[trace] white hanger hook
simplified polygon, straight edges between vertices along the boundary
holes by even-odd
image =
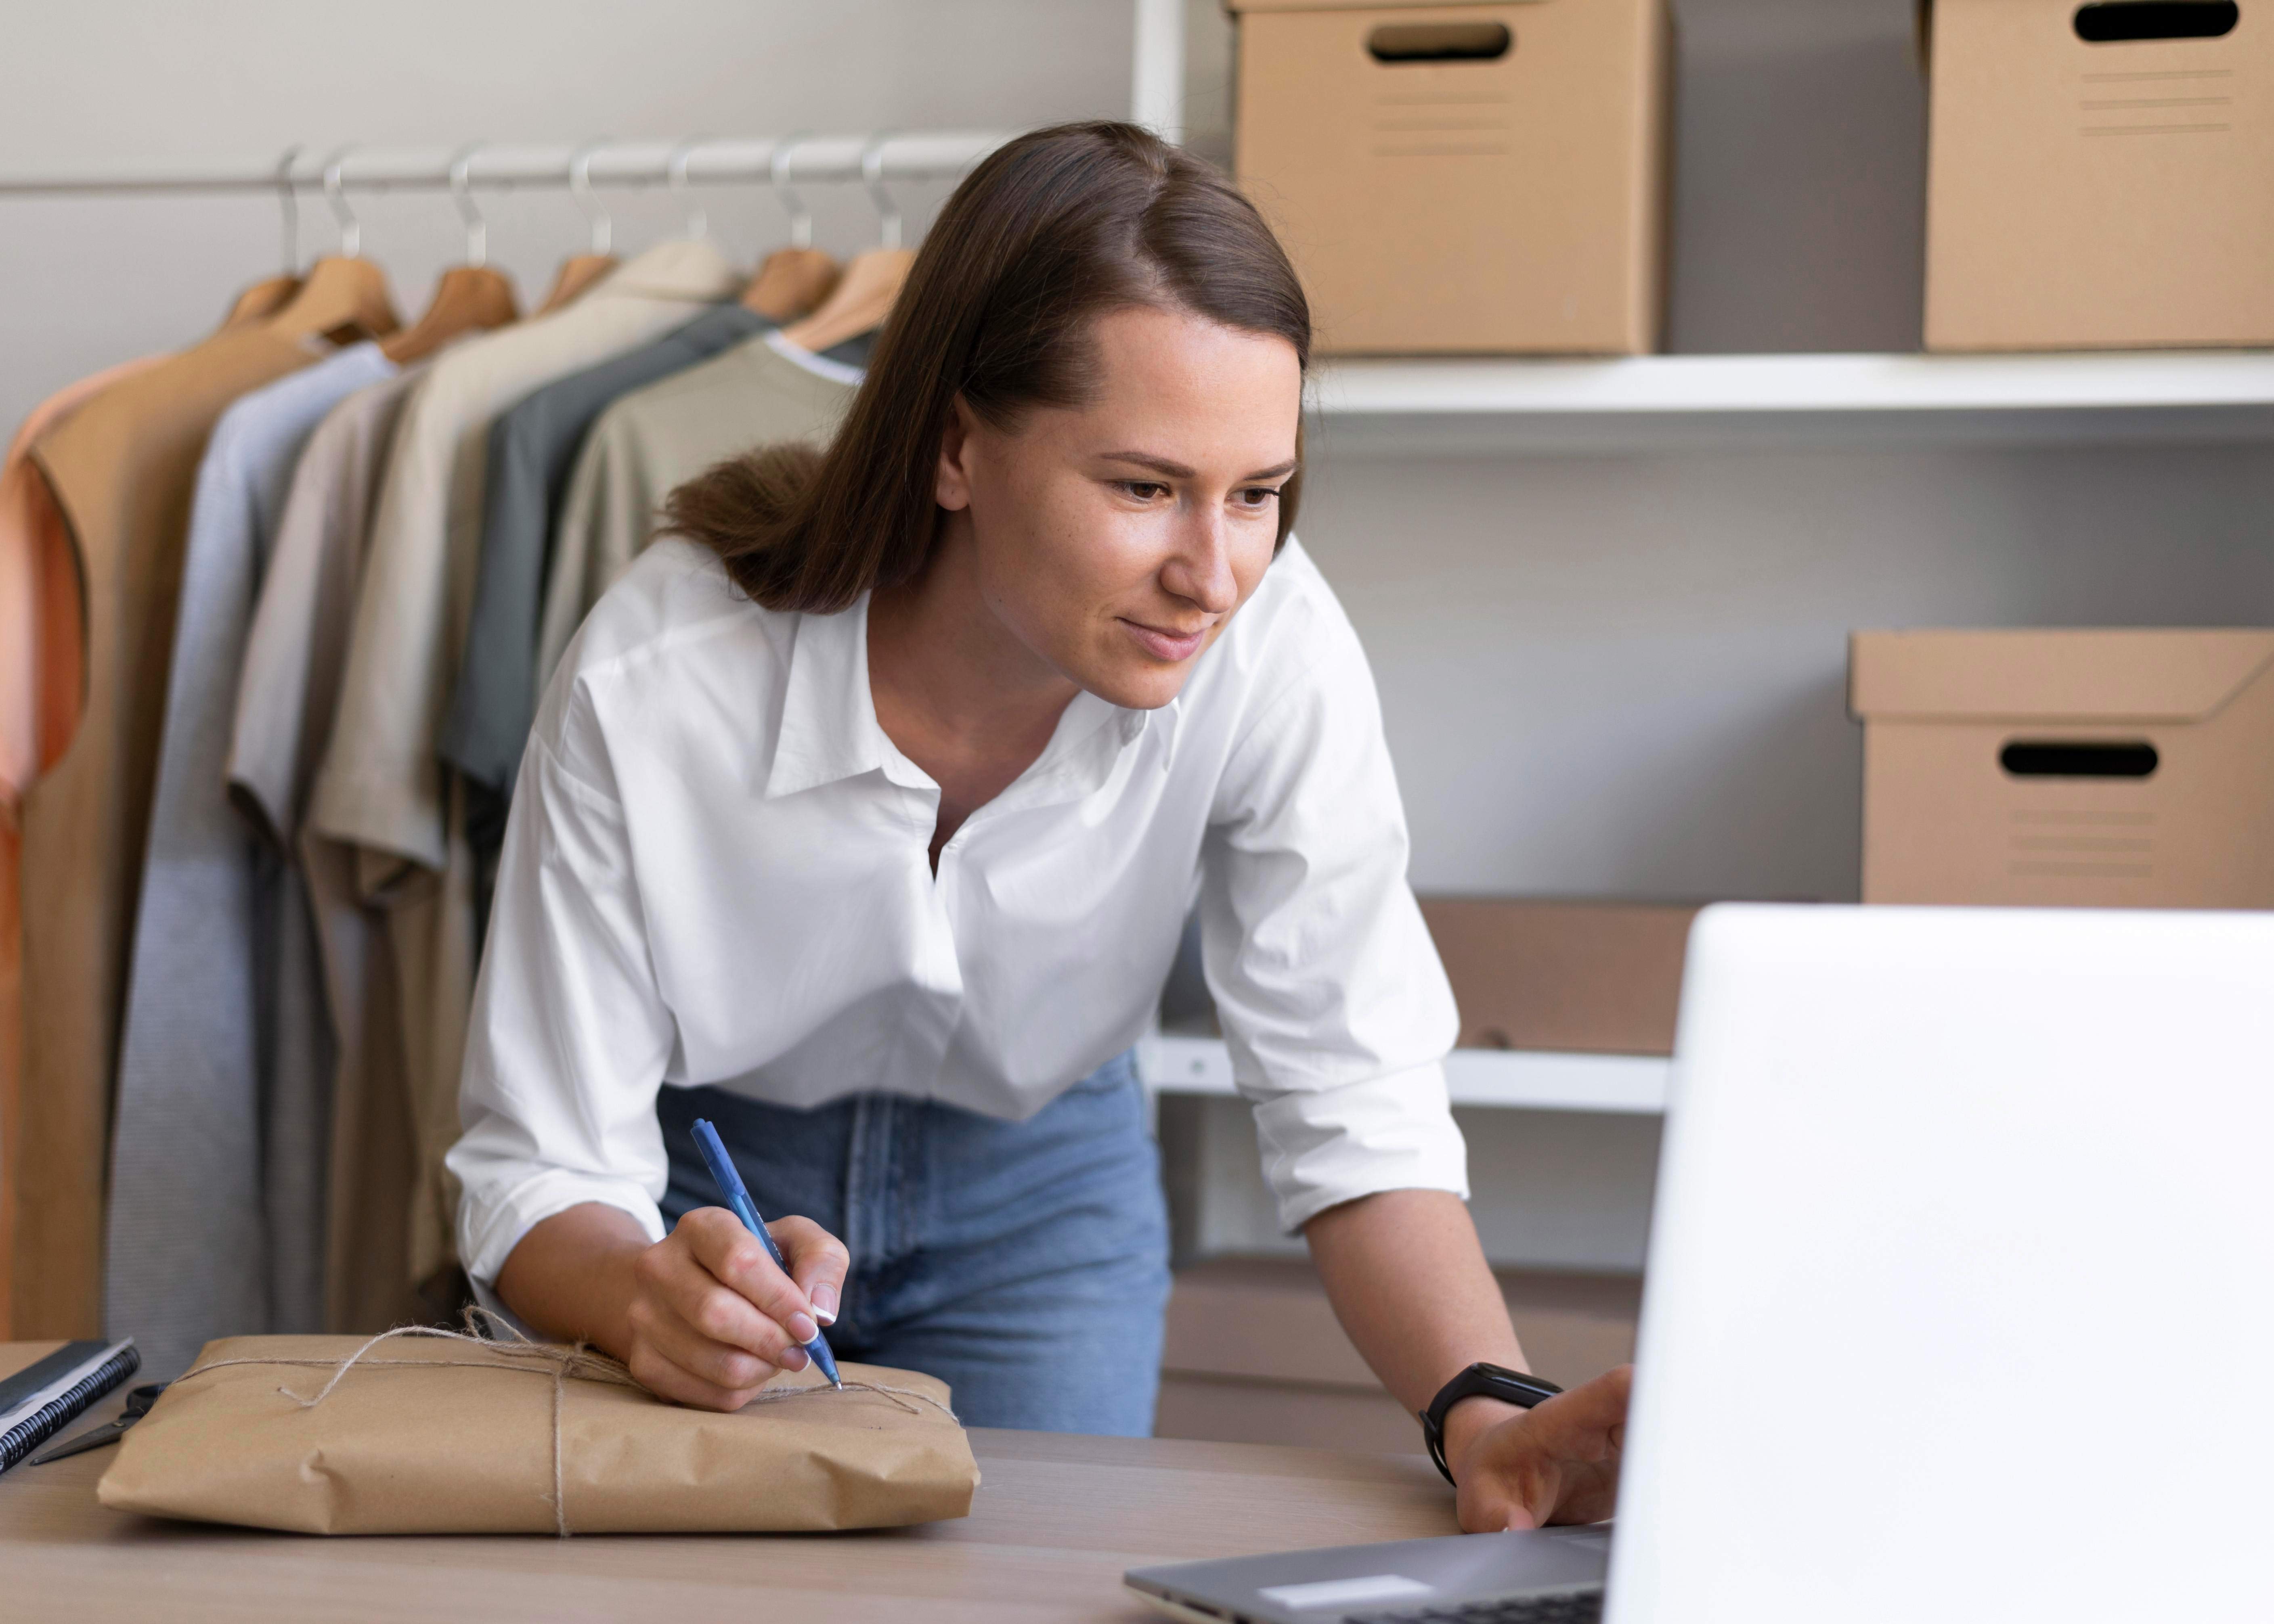
[[[488,142],[478,140],[465,144],[451,159],[448,170],[448,181],[453,200],[466,227],[466,259],[468,266],[478,267],[486,263],[486,223],[472,198],[471,175],[472,157]]]
[[[303,149],[302,145],[295,144],[287,147],[278,161],[275,174],[281,219],[282,265],[283,274],[290,277],[297,273],[298,263],[298,219],[293,168]]]
[[[343,258],[355,259],[360,256],[360,225],[346,200],[343,171],[344,160],[356,147],[351,142],[338,148],[326,160],[322,174],[322,184],[328,205],[333,213],[339,232],[338,255]]]
[[[692,200],[689,169],[696,149],[710,139],[706,134],[688,138],[672,151],[666,164],[667,181],[673,192],[686,210],[687,233],[691,239],[700,240],[707,237],[707,214]]]
[[[571,157],[568,173],[572,197],[590,224],[590,252],[599,257],[611,253],[613,237],[612,217],[595,194],[590,175],[594,155],[610,142],[610,137],[596,138],[578,148]]]
[[[812,246],[813,217],[790,184],[793,156],[797,145],[809,135],[809,132],[794,132],[777,142],[769,162],[772,184],[779,202],[790,217],[790,241],[793,247],[802,250]]]
[[[861,169],[863,183],[880,217],[880,234],[884,248],[896,250],[901,246],[903,220],[901,209],[883,184],[883,148],[896,132],[884,131],[876,132],[861,154]]]

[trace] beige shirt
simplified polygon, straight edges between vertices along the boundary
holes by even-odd
[[[795,440],[825,440],[834,431],[856,391],[845,369],[813,357],[804,364],[787,357],[769,334],[614,402],[596,424],[576,467],[555,533],[539,637],[536,688],[541,694],[563,651],[592,605],[647,545],[668,492],[717,462],[762,444]]]
[[[26,455],[34,440],[109,385],[163,358],[151,357],[108,370],[59,391],[29,414],[0,462],[0,1339],[13,1335],[16,1205],[23,1180],[19,1064],[21,1043],[21,938],[17,800],[35,778],[62,756],[75,724],[81,678],[79,605],[67,527],[47,483]]]
[[[375,1331],[424,1312],[410,1284],[410,1197],[415,1175],[409,1091],[383,898],[367,901],[356,885],[354,850],[305,827],[305,813],[331,729],[373,507],[398,417],[419,372],[376,383],[349,396],[325,418],[304,449],[276,534],[238,676],[228,774],[232,799],[269,837],[304,877],[320,980],[318,995],[335,1041],[326,1195],[323,1322],[331,1332]],[[275,1000],[307,996],[304,979],[281,976]]]
[[[131,930],[147,837],[191,493],[206,437],[219,413],[240,395],[307,364],[322,352],[257,326],[225,331],[106,390],[35,441],[32,451],[68,522],[83,598],[85,699],[68,749],[22,798],[23,1063],[14,1312],[19,1336],[94,1336],[100,1331],[104,1160]]]
[[[463,651],[478,568],[489,425],[500,413],[540,386],[659,336],[740,285],[717,248],[704,241],[672,241],[640,255],[563,310],[468,342],[438,357],[405,402],[380,491],[353,619],[336,716],[314,787],[308,824],[320,836],[358,847],[358,883],[365,898],[392,895],[386,928],[398,997],[417,1165],[411,1200],[409,1269],[422,1282],[450,1260],[454,1202],[441,1162],[458,1129],[456,1094],[475,959],[472,856],[464,837],[463,800],[445,781],[438,756],[439,734]]]

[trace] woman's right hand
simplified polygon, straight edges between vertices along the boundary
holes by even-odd
[[[587,1341],[626,1364],[634,1378],[659,1396],[697,1407],[730,1410],[741,1408],[777,1369],[802,1370],[809,1358],[800,1345],[836,1317],[849,1257],[843,1244],[808,1219],[787,1216],[767,1226],[790,1266],[787,1274],[773,1264],[762,1244],[727,1208],[705,1207],[689,1213],[665,1241],[651,1244],[638,1218],[605,1203],[582,1203],[538,1222],[518,1242],[500,1269],[495,1289],[509,1308],[540,1335]]]
[[[617,1351],[634,1378],[657,1395],[692,1406],[728,1411],[741,1409],[778,1370],[802,1371],[809,1360],[802,1345],[834,1320],[849,1259],[845,1244],[809,1220],[792,1215],[766,1226],[789,1266],[787,1274],[775,1265],[760,1241],[727,1208],[704,1207],[687,1213],[666,1239],[646,1247],[632,1259],[630,1296],[624,1312],[626,1345]]]

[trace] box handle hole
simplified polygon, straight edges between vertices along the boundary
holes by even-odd
[[[2078,8],[2073,24],[2079,38],[2091,43],[2224,37],[2239,24],[2240,6],[2232,0],[2095,0]]]
[[[1449,22],[1421,24],[1386,24],[1375,26],[1367,36],[1367,51],[1376,61],[1388,64],[1480,61],[1496,60],[1507,55],[1514,40],[1510,27],[1499,22]]]
[[[2144,741],[2017,741],[2007,743],[2000,752],[1999,762],[2007,774],[2018,778],[2095,778],[2143,779],[2154,774],[2160,762],[2156,747]]]

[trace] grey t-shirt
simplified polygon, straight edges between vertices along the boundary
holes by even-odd
[[[697,364],[772,328],[772,322],[737,303],[716,306],[655,341],[539,388],[503,414],[491,431],[479,564],[466,646],[439,742],[442,757],[481,789],[501,797],[509,787],[534,712],[537,696],[532,680],[549,543],[577,454],[593,421],[616,399]]]
[[[218,418],[200,468],[184,562],[157,780],[134,934],[114,1116],[105,1322],[133,1332],[153,1372],[168,1376],[185,1365],[209,1338],[251,1330],[314,1330],[320,1323],[330,1063],[328,1034],[301,1029],[263,1036],[270,965],[305,939],[278,930],[305,921],[305,902],[230,803],[225,782],[239,668],[259,589],[302,447],[335,403],[396,371],[375,344],[360,344],[242,397]]]

